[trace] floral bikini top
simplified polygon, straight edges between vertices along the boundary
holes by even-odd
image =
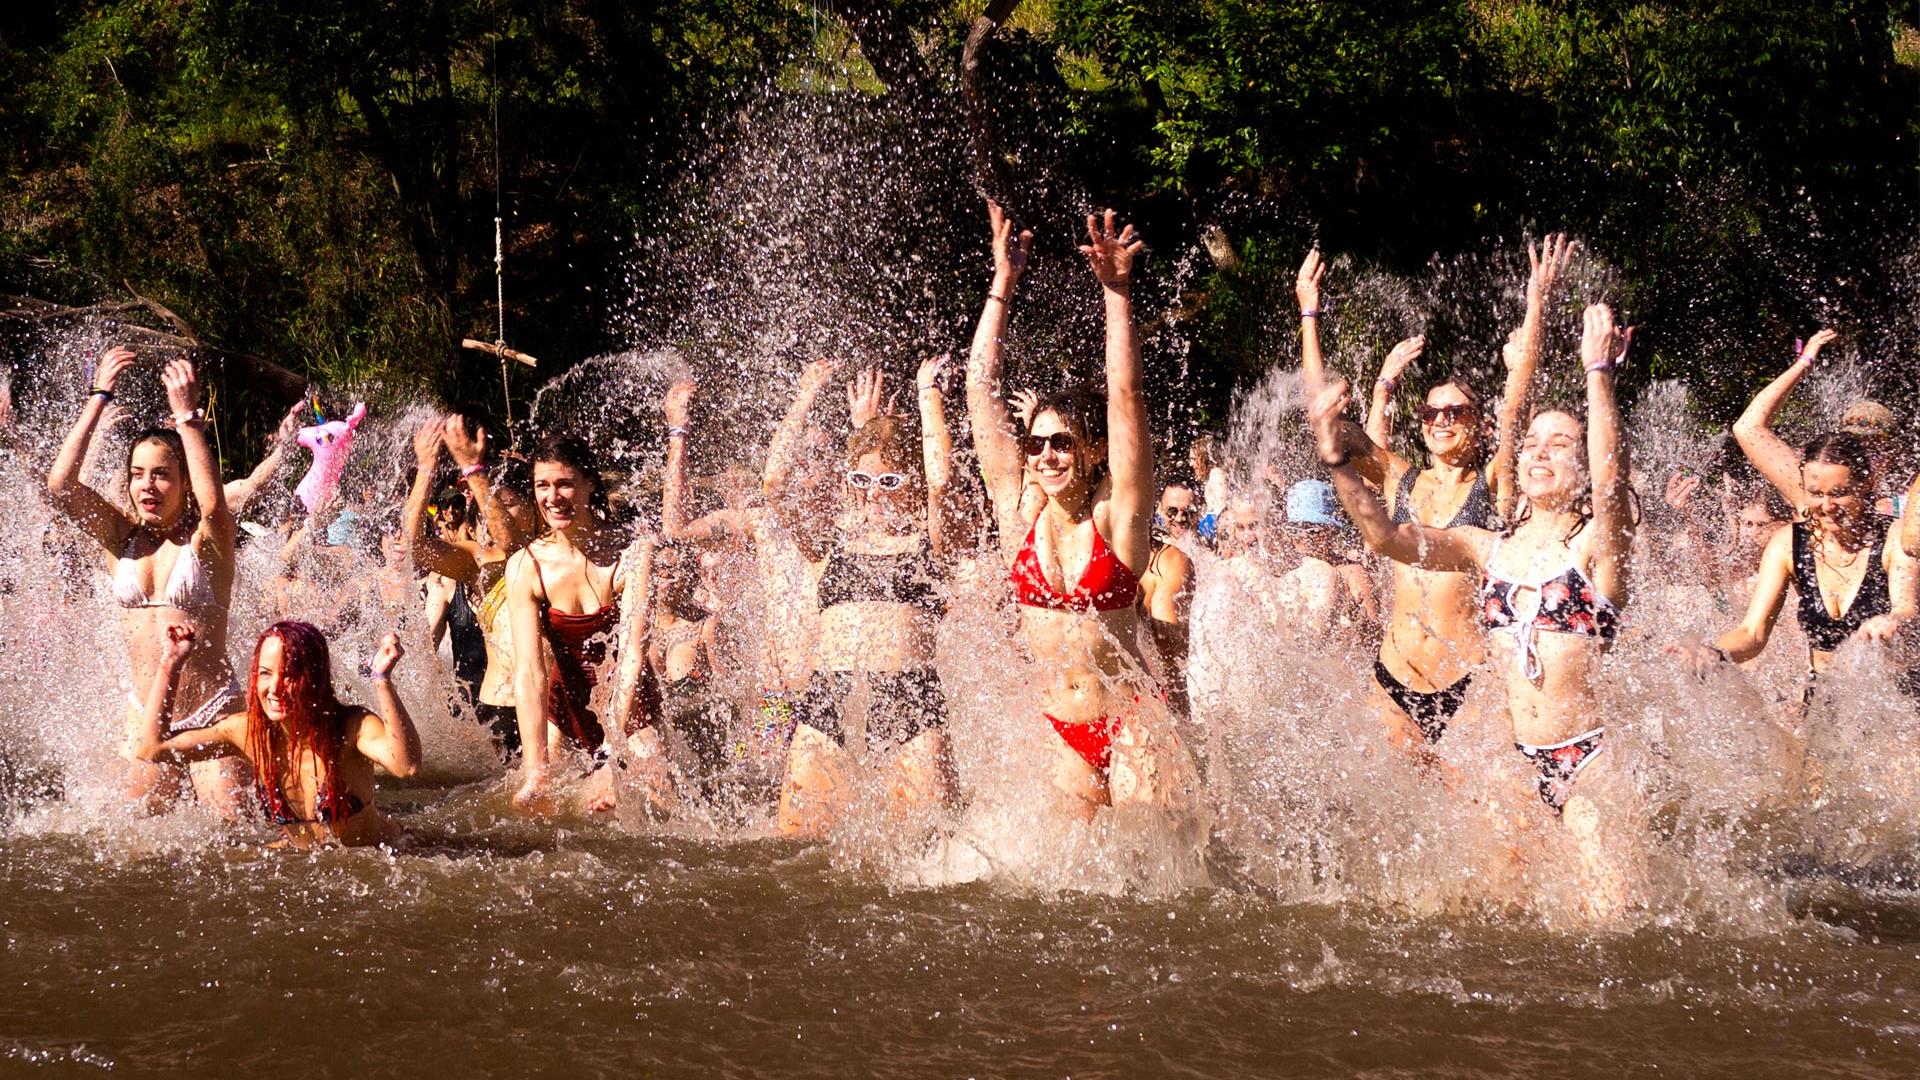
[[[1496,539],[1487,557],[1488,568],[1478,595],[1484,625],[1491,631],[1512,632],[1519,646],[1522,670],[1529,679],[1538,679],[1541,673],[1537,648],[1537,633],[1546,632],[1572,634],[1612,642],[1617,634],[1619,616],[1617,607],[1598,590],[1577,564],[1571,562],[1559,573],[1537,580],[1509,579],[1496,576],[1491,568],[1501,541]]]

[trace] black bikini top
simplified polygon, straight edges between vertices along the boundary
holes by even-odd
[[[925,539],[916,549],[894,554],[853,553],[836,544],[828,555],[818,583],[818,603],[822,610],[841,604],[861,602],[890,602],[910,605],[937,614],[945,611],[940,587],[944,579]]]
[[[1444,527],[1448,528],[1468,526],[1497,531],[1502,524],[1496,511],[1492,495],[1483,472],[1476,469],[1468,496],[1454,516]],[[1420,470],[1409,467],[1403,473],[1398,486],[1392,517],[1393,522],[1403,524],[1416,522],[1412,494]]]
[[[1892,519],[1874,514],[1874,525],[1879,531],[1879,541],[1864,546],[1861,554],[1870,554],[1871,562],[1850,604],[1838,619],[1830,616],[1818,581],[1815,550],[1809,526],[1805,522],[1792,524],[1792,549],[1794,582],[1798,596],[1798,618],[1811,648],[1824,653],[1834,651],[1867,620],[1891,612],[1890,586],[1885,569],[1885,546],[1888,541]]]

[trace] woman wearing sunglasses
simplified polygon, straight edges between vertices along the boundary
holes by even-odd
[[[1179,797],[1169,786],[1183,783],[1185,752],[1143,713],[1141,705],[1159,696],[1140,656],[1139,579],[1151,556],[1155,489],[1140,352],[1130,300],[1131,263],[1142,246],[1131,225],[1116,230],[1114,212],[1087,219],[1089,243],[1080,246],[1102,288],[1106,318],[1106,396],[1082,388],[1056,394],[1038,403],[1023,433],[1016,436],[1001,385],[1001,344],[1008,319],[1008,302],[1024,270],[1033,234],[1016,231],[998,206],[989,202],[996,273],[975,338],[968,373],[968,400],[976,446],[1004,542],[1025,538],[1012,553],[1011,579],[1026,640],[1042,674],[1041,707],[1058,740],[1052,779],[1078,816],[1090,821],[1100,805],[1112,802],[1150,802]],[[1023,467],[1036,483],[1023,485]]]
[[[1508,378],[1496,436],[1492,438],[1480,393],[1457,374],[1432,385],[1417,413],[1428,463],[1423,469],[1392,451],[1389,406],[1403,374],[1423,353],[1425,339],[1414,336],[1391,350],[1374,385],[1365,434],[1349,423],[1345,427],[1350,456],[1363,477],[1387,494],[1387,512],[1394,524],[1491,529],[1512,509],[1514,436],[1537,359],[1544,310],[1555,280],[1568,264],[1573,246],[1563,235],[1549,235],[1538,254],[1530,247],[1525,319],[1504,348]],[[1376,709],[1395,744],[1414,750],[1438,741],[1462,705],[1472,672],[1484,658],[1484,637],[1476,624],[1475,578],[1471,574],[1441,571],[1395,562],[1393,569],[1393,601],[1374,668]],[[1297,277],[1296,294],[1301,307],[1304,375],[1311,395],[1325,382],[1319,338],[1321,260],[1318,252],[1310,252]]]
[[[894,745],[890,789],[896,814],[954,803],[956,788],[948,737],[945,695],[933,662],[953,539],[966,528],[957,500],[947,498],[951,445],[937,383],[939,360],[926,360],[917,374],[920,433],[916,441],[904,419],[883,407],[883,380],[876,368],[859,374],[849,391],[849,406],[854,429],[847,442],[838,501],[827,505],[794,490],[808,414],[838,365],[822,359],[802,369],[794,402],[773,437],[764,484],[767,500],[807,559],[819,565],[817,595],[820,612],[813,673],[792,711],[796,723],[777,812],[777,826],[783,834],[818,834],[837,822],[850,795],[844,709],[858,684],[867,688],[866,738],[869,745]]]
[[[1517,453],[1517,486],[1528,502],[1516,521],[1500,529],[1461,525],[1434,528],[1417,521],[1395,521],[1364,482],[1340,421],[1348,400],[1345,382],[1330,385],[1317,396],[1309,413],[1321,459],[1330,471],[1339,499],[1371,548],[1400,563],[1466,575],[1476,582],[1477,615],[1491,642],[1495,671],[1503,673],[1517,769],[1563,831],[1537,831],[1529,846],[1572,861],[1586,890],[1587,915],[1605,915],[1619,909],[1632,853],[1625,828],[1603,829],[1602,800],[1624,809],[1632,804],[1624,771],[1609,754],[1600,693],[1603,658],[1612,645],[1627,597],[1633,524],[1629,456],[1613,384],[1613,370],[1626,354],[1628,339],[1604,304],[1586,309],[1580,358],[1585,375],[1586,420],[1556,408],[1535,414]]]

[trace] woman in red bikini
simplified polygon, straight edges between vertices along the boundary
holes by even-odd
[[[585,799],[588,811],[611,810],[614,804],[613,770],[606,768],[613,750],[603,718],[634,717],[635,700],[617,701],[609,691],[618,684],[631,699],[639,680],[604,678],[613,656],[622,596],[629,584],[625,553],[631,537],[607,521],[606,491],[590,448],[576,436],[547,436],[531,454],[534,500],[546,532],[509,558],[507,603],[515,646],[515,693],[522,748],[522,782],[512,801],[522,809],[544,806],[550,794],[550,738],[567,743],[590,757],[592,784]],[[657,733],[639,732],[654,737],[646,745],[659,751]],[[639,588],[644,596],[644,565]]]
[[[1115,801],[1151,801],[1161,795],[1163,751],[1184,757],[1165,728],[1139,722],[1142,704],[1158,696],[1140,652],[1139,575],[1151,557],[1155,486],[1140,354],[1130,299],[1131,263],[1142,246],[1131,225],[1116,231],[1114,212],[1087,219],[1089,242],[1080,247],[1102,288],[1106,317],[1106,396],[1087,390],[1071,390],[1038,402],[1024,433],[1016,434],[1001,386],[1001,346],[1011,300],[1031,247],[1032,233],[1015,231],[998,206],[989,202],[996,273],[971,351],[967,380],[969,409],[981,467],[1004,541],[1025,538],[1012,553],[1011,579],[1025,638],[1043,676],[1042,707],[1059,741],[1053,781],[1081,818],[1090,820],[1100,805]]]

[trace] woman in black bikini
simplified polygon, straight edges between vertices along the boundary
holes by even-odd
[[[1463,379],[1453,375],[1430,387],[1420,410],[1422,440],[1430,458],[1426,469],[1419,468],[1390,450],[1389,404],[1405,370],[1420,357],[1425,343],[1420,337],[1401,342],[1389,354],[1374,385],[1365,436],[1348,425],[1348,453],[1363,476],[1388,494],[1387,510],[1393,523],[1495,530],[1514,502],[1513,448],[1538,354],[1544,311],[1555,282],[1570,262],[1573,246],[1563,235],[1548,235],[1537,254],[1530,246],[1525,319],[1503,350],[1509,376],[1495,431],[1479,393]],[[1393,569],[1393,599],[1375,666],[1375,706],[1395,744],[1415,749],[1439,740],[1463,702],[1472,671],[1484,658],[1484,634],[1476,624],[1475,576],[1395,562]],[[1295,283],[1302,319],[1302,365],[1310,396],[1325,382],[1319,335],[1321,261],[1317,252],[1310,252]]]
[[[378,699],[378,711],[341,703],[334,694],[327,641],[317,628],[303,622],[281,622],[269,627],[258,640],[248,678],[245,710],[228,714],[209,727],[167,735],[175,692],[197,640],[194,629],[183,623],[167,624],[160,649],[160,664],[141,715],[129,733],[129,756],[148,762],[185,763],[231,757],[249,762],[256,777],[256,793],[263,816],[282,829],[284,840],[297,846],[334,842],[347,846],[393,843],[400,838],[401,828],[375,806],[374,765],[399,778],[414,776],[421,759],[421,742],[389,676],[403,653],[396,634],[387,633],[373,659],[371,679]]]
[[[814,361],[801,374],[795,400],[773,438],[764,488],[768,502],[808,559],[820,565],[817,592],[820,615],[813,674],[793,710],[796,723],[777,814],[778,829],[789,834],[816,834],[835,823],[845,806],[848,757],[842,711],[857,682],[868,688],[867,735],[870,743],[896,745],[891,790],[896,810],[929,805],[951,806],[957,798],[944,691],[933,665],[937,629],[945,610],[944,589],[957,538],[971,535],[971,516],[959,499],[948,498],[952,451],[937,379],[938,361],[928,360],[918,372],[920,436],[914,440],[903,419],[883,412],[880,374],[871,370],[858,379],[850,403],[856,428],[847,442],[839,516],[823,513],[818,502],[789,490],[808,413],[835,370],[833,361]]]
[[[1605,775],[1605,728],[1595,724],[1602,660],[1612,641],[1627,597],[1633,518],[1628,482],[1629,464],[1611,370],[1625,355],[1628,335],[1618,330],[1608,307],[1594,304],[1585,311],[1581,358],[1586,377],[1587,423],[1555,409],[1535,415],[1518,450],[1517,487],[1528,509],[1503,533],[1472,526],[1429,528],[1418,521],[1393,522],[1351,461],[1340,419],[1349,399],[1344,382],[1326,388],[1310,410],[1323,462],[1328,466],[1341,502],[1371,548],[1396,561],[1429,569],[1479,575],[1480,619],[1488,631],[1496,668],[1505,672],[1506,702],[1516,748],[1530,765],[1531,785],[1561,824],[1584,868],[1603,867],[1588,884],[1588,914],[1607,915],[1624,904],[1623,879],[1602,856],[1598,808],[1574,783],[1576,777]]]
[[[1708,644],[1668,648],[1704,675],[1717,662],[1744,662],[1760,655],[1767,646],[1790,584],[1798,596],[1798,617],[1810,647],[1806,699],[1810,701],[1816,680],[1840,645],[1854,637],[1883,644],[1893,642],[1920,605],[1920,563],[1903,551],[1893,534],[1894,519],[1873,512],[1870,448],[1860,437],[1839,431],[1819,437],[1805,447],[1795,488],[1803,494],[1803,520],[1775,533],[1766,546],[1745,618]]]

